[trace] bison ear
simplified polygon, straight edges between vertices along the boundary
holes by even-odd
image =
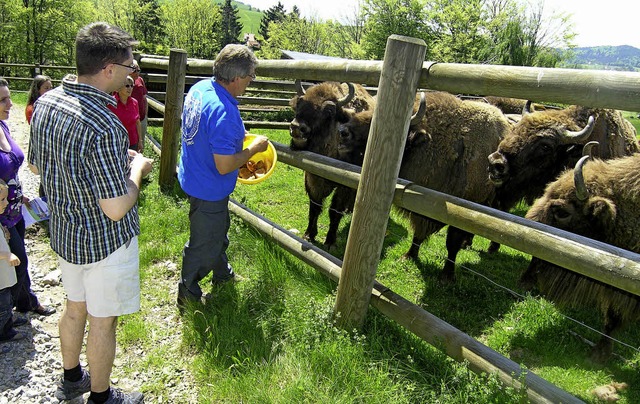
[[[298,96],[294,96],[290,101],[290,105],[295,111],[299,98]]]
[[[610,230],[613,228],[617,214],[617,209],[614,202],[608,198],[600,197],[591,197],[584,207],[586,216],[591,218],[593,222],[605,231]]]
[[[335,102],[331,101],[324,101],[322,105],[322,111],[324,116],[331,119],[335,117],[336,115],[336,106]]]

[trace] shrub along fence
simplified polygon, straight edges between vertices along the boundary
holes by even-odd
[[[375,273],[391,201],[413,211],[515,248],[640,296],[640,255],[431,190],[397,178],[400,154],[416,87],[455,93],[490,95],[630,110],[640,110],[640,74],[635,73],[481,65],[469,65],[422,62],[421,48],[425,44],[411,38],[392,36],[389,40],[384,61],[327,61],[261,60],[256,70],[257,76],[273,78],[277,81],[257,80],[253,86],[280,92],[292,89],[294,79],[318,81],[349,81],[379,87],[378,102],[369,139],[372,145],[385,143],[375,161],[389,163],[372,165],[369,158],[361,168],[308,152],[292,151],[286,145],[276,144],[280,161],[357,189],[358,193],[343,263],[330,255],[235,202],[231,202],[231,210],[291,253],[339,282],[336,310],[345,319],[344,326],[361,324],[369,302],[424,340],[444,350],[455,359],[469,361],[471,369],[479,372],[496,373],[507,384],[520,388],[522,381],[532,402],[575,402],[580,401],[528,371],[523,371],[520,366],[401,297],[374,280]],[[139,61],[143,68],[165,70],[169,79],[182,78],[183,85],[171,86],[169,80],[164,97],[176,106],[172,119],[164,115],[161,163],[167,170],[160,178],[161,186],[170,185],[174,179],[179,135],[179,116],[187,82],[196,77],[211,77],[213,61],[187,58],[184,51],[173,49],[169,59],[143,54]],[[371,234],[372,227],[360,224],[375,221],[384,218],[381,234]],[[248,127],[273,127],[247,122]],[[377,206],[365,205],[365,201],[377,200]],[[417,68],[409,67],[417,61]]]

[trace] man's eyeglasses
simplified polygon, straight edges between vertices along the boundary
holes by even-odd
[[[135,71],[137,67],[136,66],[136,65],[132,63],[131,65],[127,65],[115,62],[110,63],[113,64],[117,65],[130,69],[131,71]]]
[[[249,74],[243,77],[247,78],[245,77],[249,77],[253,80],[257,79],[256,78],[256,76],[254,72],[253,74]]]
[[[126,88],[130,88],[134,86],[132,85],[126,84],[128,85],[125,85]]]

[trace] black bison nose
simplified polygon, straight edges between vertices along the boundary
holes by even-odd
[[[488,156],[488,158],[490,166],[495,167],[504,167],[506,164],[506,160],[503,155],[499,152],[496,151]]]
[[[290,126],[289,128],[291,137],[292,136],[305,136],[310,130],[310,129],[307,125],[303,124],[302,124],[296,119],[294,119],[294,120],[290,122]]]
[[[508,166],[505,156],[497,151],[488,156],[489,164],[488,170],[491,175],[495,179],[505,176],[508,172]]]
[[[344,125],[340,125],[338,130],[340,135],[342,139],[345,139],[349,137],[349,129]]]

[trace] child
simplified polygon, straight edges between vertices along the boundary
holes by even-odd
[[[14,329],[14,325],[20,325],[26,322],[24,319],[19,319],[14,324],[13,315],[13,302],[11,292],[11,288],[17,281],[14,267],[20,264],[19,258],[15,255],[11,253],[6,238],[7,230],[1,226],[3,231],[0,231],[0,343],[19,340],[25,337],[24,333],[19,332]],[[0,212],[4,211],[8,204],[8,185],[2,180],[0,180]],[[5,353],[8,349],[2,349]]]

